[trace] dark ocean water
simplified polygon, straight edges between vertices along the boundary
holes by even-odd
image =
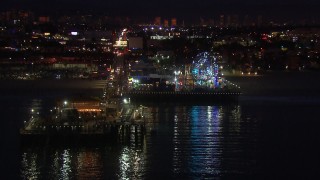
[[[255,77],[230,77],[229,79],[242,86],[244,95],[240,97],[238,102],[232,103],[202,105],[198,104],[148,104],[153,116],[153,123],[148,126],[155,131],[148,131],[142,142],[131,137],[130,141],[93,146],[58,146],[42,145],[20,146],[19,129],[30,115],[30,109],[35,109],[45,115],[54,104],[56,98],[61,98],[72,93],[67,91],[50,91],[39,94],[23,94],[8,93],[4,96],[0,96],[1,122],[0,130],[1,150],[1,156],[0,179],[294,179],[315,179],[320,167],[319,148],[320,102],[319,87],[318,83],[320,75],[316,73],[274,73],[270,75]]]

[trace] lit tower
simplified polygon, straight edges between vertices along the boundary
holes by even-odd
[[[177,26],[177,19],[176,18],[172,18],[171,21],[171,27],[173,27]]]
[[[169,27],[169,22],[166,18],[164,21],[164,27]]]
[[[158,26],[162,25],[161,24],[161,17],[156,17],[154,21],[154,24]]]
[[[224,27],[225,25],[225,16],[224,15],[220,15],[220,27]]]

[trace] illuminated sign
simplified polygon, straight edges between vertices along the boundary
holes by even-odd
[[[116,41],[114,46],[117,47],[127,47],[127,41]]]

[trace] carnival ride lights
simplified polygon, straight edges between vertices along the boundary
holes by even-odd
[[[207,52],[203,52],[198,54],[192,64],[192,73],[194,80],[196,86],[201,87],[208,87],[212,88],[219,87],[219,67],[216,61],[216,57],[213,56]]]

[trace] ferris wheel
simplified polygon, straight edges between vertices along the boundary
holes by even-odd
[[[216,57],[215,57],[211,54],[208,52],[202,52],[197,55],[193,62],[191,67],[192,69],[192,73],[194,80],[196,86],[203,87],[208,87],[213,88],[219,86],[219,67],[217,63]]]

